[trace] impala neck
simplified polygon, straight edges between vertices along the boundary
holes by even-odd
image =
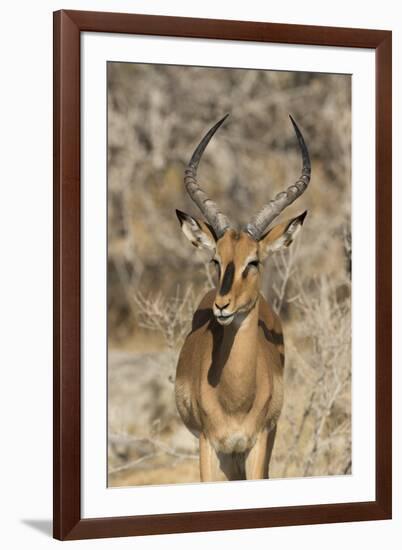
[[[232,413],[239,412],[247,412],[253,402],[256,388],[256,371],[258,328],[258,313],[259,307],[258,300],[252,309],[242,318],[234,320],[229,326],[225,327],[216,324],[214,335],[214,343],[212,357],[212,363],[208,377],[210,384],[214,386],[219,386],[219,399],[223,408]]]

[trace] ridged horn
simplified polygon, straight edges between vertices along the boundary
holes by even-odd
[[[277,194],[275,198],[268,202],[246,227],[245,230],[254,240],[259,240],[273,220],[288,206],[304,193],[310,181],[311,175],[311,163],[307,147],[302,134],[294,119],[289,115],[291,121],[296,134],[302,157],[302,171],[298,180],[284,191]]]
[[[199,208],[206,219],[212,227],[216,234],[217,238],[221,237],[230,225],[228,218],[223,214],[218,207],[205,193],[198,184],[197,179],[197,169],[202,155],[210,140],[229,115],[227,113],[223,118],[216,123],[205,135],[195,150],[185,171],[184,181],[186,189],[189,195]]]

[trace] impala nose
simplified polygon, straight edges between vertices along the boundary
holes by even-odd
[[[225,305],[222,306],[218,305],[215,301],[215,306],[222,314],[222,312],[225,308],[229,306],[230,302],[229,300]]]

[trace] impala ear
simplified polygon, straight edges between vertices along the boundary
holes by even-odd
[[[179,210],[176,210],[176,214],[179,220],[183,233],[195,247],[211,250],[215,250],[216,246],[216,237],[212,228],[210,225],[187,214]]]
[[[282,248],[290,246],[296,236],[300,230],[308,211],[304,211],[303,213],[296,217],[274,226],[264,235],[262,237],[259,242],[259,250],[261,259],[266,258],[269,254],[281,249]]]

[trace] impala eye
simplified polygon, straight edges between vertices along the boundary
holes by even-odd
[[[246,278],[248,274],[250,269],[253,267],[258,268],[260,262],[258,261],[260,260],[254,260],[250,262],[249,262],[243,272],[242,277],[245,278]]]
[[[254,260],[248,263],[248,267],[251,266],[258,268],[260,262],[258,261],[260,260]]]
[[[210,263],[214,265],[217,271],[218,275],[219,278],[220,276],[220,264],[216,259],[212,259]]]

